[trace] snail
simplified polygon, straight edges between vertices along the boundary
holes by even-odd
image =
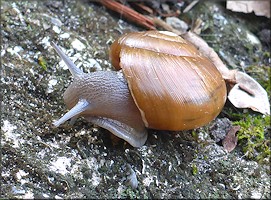
[[[52,46],[64,61],[72,74],[74,79],[72,83],[67,89],[64,94],[64,101],[70,110],[62,117],[53,123],[56,127],[72,118],[83,116],[88,121],[108,130],[115,135],[123,139],[135,147],[140,147],[145,144],[147,137],[147,129],[166,130],[172,131],[193,129],[205,125],[214,119],[221,111],[225,103],[227,95],[225,82],[221,75],[212,62],[201,54],[192,44],[186,41],[181,37],[173,33],[166,31],[147,31],[145,32],[137,32],[125,34],[112,44],[110,50],[110,57],[112,65],[119,71],[98,71],[89,73],[85,73],[74,64],[63,52],[56,44],[52,42]]]

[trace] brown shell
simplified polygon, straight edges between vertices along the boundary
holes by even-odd
[[[205,57],[192,45],[180,37],[172,33],[168,32],[149,31],[145,32],[130,33],[123,36],[113,43],[110,50],[112,64],[118,69],[122,68],[124,76],[126,77],[130,91],[139,110],[146,127],[161,130],[186,130],[195,128],[206,124],[212,120],[219,114],[223,107],[226,100],[226,88],[224,80],[219,72],[209,59]]]

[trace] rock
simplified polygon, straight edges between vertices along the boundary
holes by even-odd
[[[178,30],[182,33],[186,32],[188,30],[188,26],[186,22],[183,21],[176,17],[167,17],[166,19],[166,23],[170,25],[174,28]]]

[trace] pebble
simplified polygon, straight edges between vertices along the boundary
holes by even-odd
[[[68,33],[64,33],[58,36],[61,37],[59,38],[66,39],[70,37],[70,34]]]
[[[138,187],[138,182],[137,178],[136,173],[132,168],[133,167],[129,166],[130,171],[130,175],[127,176],[127,180],[130,186],[135,189],[136,188]]]
[[[86,48],[84,44],[80,41],[77,39],[74,40],[74,42],[73,40],[71,44],[73,48],[79,51],[81,51],[85,48]]]
[[[167,17],[166,19],[166,23],[173,27],[174,28],[180,31],[181,32],[186,32],[188,28],[188,27],[187,23],[183,21],[176,17]]]

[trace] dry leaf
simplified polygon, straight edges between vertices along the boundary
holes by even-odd
[[[202,54],[209,58],[220,72],[222,76],[228,83],[235,84],[228,94],[228,98],[236,108],[250,108],[256,111],[266,115],[270,115],[270,106],[268,97],[266,92],[259,83],[252,78],[248,75],[242,72],[235,70],[230,70],[226,67],[217,54],[202,38],[191,32],[189,32],[182,35],[183,39],[184,38],[196,46]]]
[[[222,144],[224,148],[227,152],[230,152],[235,149],[235,148],[237,144],[237,139],[238,141],[236,134],[236,132],[240,130],[240,126],[233,126],[228,133],[224,139],[223,138]]]
[[[261,86],[260,84],[248,75],[242,72],[238,71],[237,71],[235,75],[235,81],[237,82],[234,86],[230,91],[228,95],[228,98],[235,107],[240,108],[250,108],[255,111],[259,112],[266,115],[270,115],[270,106],[267,93]]]
[[[116,1],[112,0],[100,0],[99,3],[100,3],[105,6],[105,7],[118,13],[122,15],[121,16],[144,27],[151,30],[155,30],[157,28],[155,28],[153,23],[150,19],[134,10]]]
[[[182,37],[197,47],[197,48],[200,52],[211,60],[219,71],[224,79],[233,79],[234,77],[234,73],[236,73],[232,70],[230,70],[226,67],[217,54],[202,38],[194,33],[189,31],[189,32],[186,33],[181,35]]]
[[[270,1],[268,0],[264,0],[266,1],[227,1],[226,8],[233,11],[238,12],[249,13],[253,12],[258,16],[265,16],[269,18],[270,18]]]

